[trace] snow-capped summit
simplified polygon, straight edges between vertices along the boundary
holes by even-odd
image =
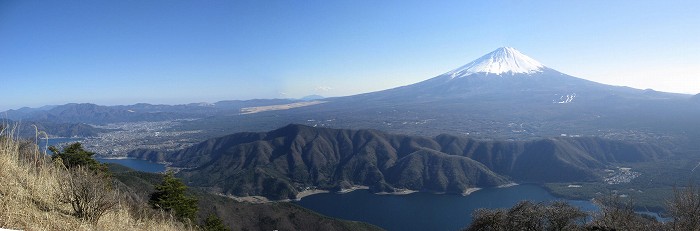
[[[465,65],[444,74],[449,76],[452,78],[458,78],[468,76],[477,73],[483,73],[500,75],[503,74],[515,74],[517,73],[530,74],[544,71],[545,66],[533,59],[523,54],[517,50],[511,47],[501,47]]]

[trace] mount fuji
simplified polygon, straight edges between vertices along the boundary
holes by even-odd
[[[282,117],[295,118],[287,121],[309,125],[339,128],[373,128],[393,132],[420,135],[436,135],[442,133],[462,134],[489,139],[529,139],[565,135],[599,136],[625,140],[642,141],[654,140],[667,135],[671,124],[682,130],[687,130],[685,126],[675,126],[679,124],[698,124],[699,120],[689,115],[700,115],[700,110],[696,104],[691,104],[690,95],[636,89],[628,87],[607,85],[571,76],[548,67],[512,47],[501,47],[462,66],[421,82],[386,90],[350,96],[324,99],[327,103],[278,112],[268,118],[265,123],[270,129],[286,124],[273,122]]]
[[[418,83],[386,90],[353,96],[337,98],[338,101],[360,101],[365,104],[376,103],[383,105],[392,105],[416,102],[443,101],[453,99],[460,99],[466,101],[488,102],[492,105],[500,105],[504,107],[525,106],[531,107],[537,105],[541,106],[553,104],[590,103],[597,101],[607,101],[612,98],[641,99],[657,99],[687,97],[679,94],[646,91],[637,89],[602,84],[571,76],[550,68],[531,58],[511,47],[501,47],[465,65],[445,73]]]
[[[518,74],[530,74],[542,72],[545,68],[541,63],[523,54],[517,50],[511,47],[502,47],[481,57],[461,67],[444,74],[444,75],[448,75],[452,78],[457,78],[466,77],[476,73],[482,73],[499,75],[504,74],[509,74],[513,75]]]

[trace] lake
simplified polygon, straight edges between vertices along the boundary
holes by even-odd
[[[149,172],[155,173],[164,172],[166,168],[164,164],[157,163],[144,160],[125,158],[94,158],[98,161],[104,163],[113,163],[122,165],[133,169],[138,171]],[[47,143],[47,139],[39,139],[39,147],[42,151],[46,146],[62,146],[66,144],[75,142],[79,142],[83,139],[77,138],[50,138]]]
[[[513,187],[501,188],[489,188],[480,190],[466,196],[446,194],[416,193],[405,195],[378,195],[371,193],[367,190],[357,190],[346,194],[331,193],[317,194],[305,197],[295,203],[324,215],[343,219],[361,221],[373,224],[388,230],[404,231],[413,230],[434,230],[438,231],[447,230],[459,230],[468,226],[471,222],[471,213],[478,208],[508,208],[520,201],[527,200],[539,202],[544,201],[552,201],[558,199],[541,187],[534,185],[518,185]],[[574,205],[586,211],[596,211],[597,207],[588,201],[565,200]]]

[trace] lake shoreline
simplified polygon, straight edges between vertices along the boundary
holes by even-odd
[[[472,212],[482,208],[493,209],[509,208],[523,200],[529,200],[535,202],[544,202],[558,200],[545,190],[535,185],[528,184],[508,187],[486,187],[479,189],[473,186],[464,190],[472,193],[464,197],[460,192],[450,193],[428,192],[424,191],[398,196],[385,196],[385,193],[373,193],[368,190],[356,190],[351,193],[340,194],[336,193],[307,197],[293,203],[327,216],[343,219],[366,222],[390,230],[459,230],[470,225]],[[582,207],[586,210],[596,210],[595,206],[589,201],[569,201],[575,206]]]
[[[482,188],[475,187],[473,188],[468,188],[464,190],[461,194],[463,196],[467,196],[473,193],[482,189]]]
[[[308,189],[298,192],[295,199],[272,200],[263,196],[242,196],[226,195],[219,193],[218,195],[233,199],[239,202],[256,203],[292,202],[301,200],[306,197],[318,194],[327,194],[331,193],[340,194],[347,194],[359,190],[369,190],[369,186],[357,185],[338,191],[333,191],[325,189]],[[473,193],[487,188],[472,187],[466,189],[461,193],[453,193],[429,191],[422,191],[407,189],[397,189],[393,192],[377,192],[371,194],[377,195],[400,196],[408,195],[416,193],[427,193],[437,195],[460,195],[464,197],[469,196]],[[520,185],[516,183],[511,183],[488,188],[506,188]]]

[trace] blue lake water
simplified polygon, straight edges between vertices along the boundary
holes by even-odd
[[[158,173],[159,172],[164,172],[166,168],[164,164],[161,164],[144,160],[132,159],[115,159],[95,158],[99,161],[103,163],[114,163],[122,165],[133,169],[138,171]],[[79,142],[83,139],[77,138],[52,138],[47,140],[43,139],[39,140],[39,147],[42,151],[46,146],[61,146],[65,144],[76,142]]]
[[[350,220],[361,221],[376,225],[391,231],[430,230],[440,231],[445,230],[459,230],[468,226],[471,222],[471,213],[478,208],[509,208],[518,202],[525,200],[540,202],[557,200],[558,199],[541,187],[534,185],[518,185],[513,187],[501,188],[490,188],[479,190],[467,196],[445,194],[441,195],[429,193],[415,193],[407,195],[378,195],[371,193],[367,190],[358,190],[343,194],[332,193],[318,194],[305,197],[296,203],[304,207],[325,215]],[[597,207],[588,201],[565,200],[587,211],[596,211]]]

